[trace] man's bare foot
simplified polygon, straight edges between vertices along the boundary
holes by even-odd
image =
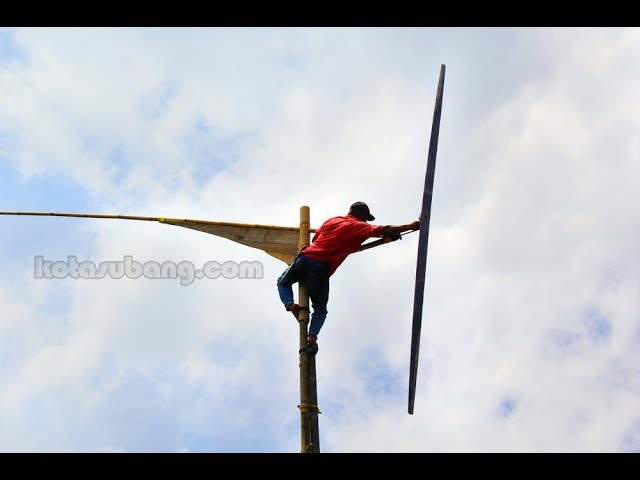
[[[298,319],[299,309],[300,309],[299,305],[295,303],[291,303],[287,308],[294,316],[296,319],[297,321]]]
[[[307,338],[308,345],[312,347],[317,347],[317,338],[315,335],[309,334]]]

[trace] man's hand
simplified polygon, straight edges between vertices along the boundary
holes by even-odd
[[[393,226],[384,226],[382,230],[382,236],[389,236],[393,237],[407,231],[412,231],[419,230],[420,226],[420,220],[417,220],[409,224]]]

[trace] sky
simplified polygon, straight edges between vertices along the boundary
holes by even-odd
[[[446,68],[430,227],[420,353],[414,415],[407,414],[410,343],[418,235],[349,256],[332,278],[327,320],[318,338],[317,373],[320,452],[640,452],[640,93],[640,29],[634,28],[0,28],[0,210],[160,216],[298,227],[300,206],[309,206],[314,229],[329,217],[346,214],[351,202],[367,201],[379,225],[406,224],[419,217],[440,66]],[[300,451],[298,325],[277,298],[276,279],[287,265],[264,252],[198,231],[152,222],[81,218],[0,216],[0,452],[142,452],[295,453]],[[37,260],[68,263],[71,256],[79,262],[189,262],[199,269],[208,262],[260,262],[262,278],[201,278],[183,286],[178,278],[47,278],[37,274]]]

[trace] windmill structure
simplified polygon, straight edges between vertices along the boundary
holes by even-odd
[[[192,219],[125,215],[49,212],[0,211],[0,215],[52,216],[158,222],[163,224],[183,227],[222,237],[247,246],[259,249],[289,265],[293,262],[301,247],[310,244],[310,234],[316,231],[310,225],[310,207],[301,205],[299,227],[224,222]],[[441,65],[433,119],[420,217],[421,224],[418,245],[412,326],[409,378],[408,414],[414,414],[414,408],[425,283],[426,263],[435,168],[442,103],[445,69],[445,65]],[[316,371],[316,349],[308,347],[307,342],[309,319],[309,296],[305,282],[299,282],[299,346],[300,392],[301,453],[316,453],[320,452]],[[399,239],[386,236],[378,240],[363,244],[357,251],[364,251]]]

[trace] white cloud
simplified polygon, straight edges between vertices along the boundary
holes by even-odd
[[[22,56],[0,65],[0,158],[0,167],[28,186],[36,177],[50,185],[71,180],[96,212],[206,219],[296,226],[300,205],[311,206],[312,227],[358,200],[368,201],[379,224],[408,223],[419,215],[439,64],[447,66],[430,235],[418,386],[414,416],[406,414],[410,334],[417,235],[349,258],[332,279],[329,309],[317,359],[322,451],[638,451],[638,347],[640,340],[638,290],[639,196],[634,181],[638,174],[638,29],[104,29],[19,29],[9,32]],[[0,351],[7,387],[0,396],[0,449],[7,451],[298,451],[299,443],[297,323],[279,302],[274,282],[285,265],[261,252],[198,232],[150,222],[36,218],[50,226],[50,235],[19,236],[22,230],[40,232],[25,217],[2,217],[5,247],[0,254],[9,268],[1,279],[2,336],[12,340]],[[265,268],[263,280],[198,280],[184,287],[176,280],[33,280],[33,256],[39,254],[53,260],[120,260],[127,254],[139,261],[259,260]],[[54,199],[74,211],[73,197]],[[3,204],[14,204],[9,196],[0,194]]]

